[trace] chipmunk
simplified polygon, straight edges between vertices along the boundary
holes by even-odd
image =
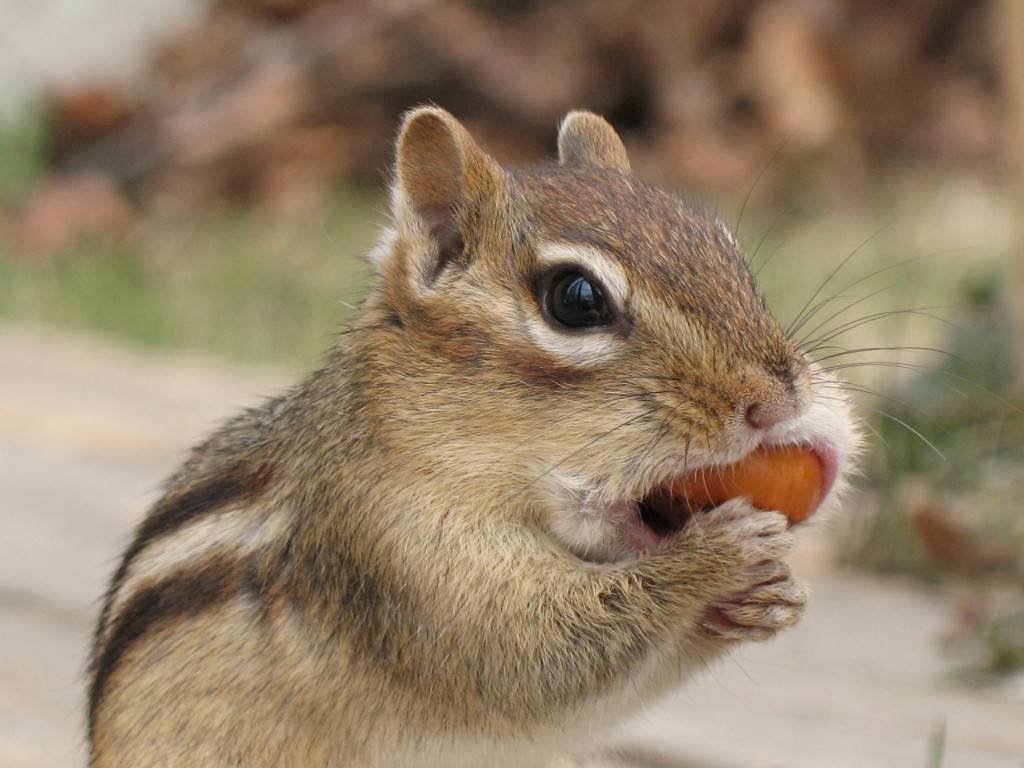
[[[166,766],[529,766],[576,751],[741,641],[766,639],[798,622],[807,597],[783,561],[794,539],[784,517],[737,498],[700,514],[680,515],[649,500],[682,472],[729,463],[766,444],[810,445],[827,468],[828,506],[841,490],[858,438],[850,413],[770,314],[733,236],[717,218],[633,176],[623,143],[607,121],[589,112],[571,112],[559,126],[557,162],[507,170],[484,152],[451,114],[426,106],[406,114],[397,139],[390,226],[372,254],[376,280],[323,366],[294,389],[230,420],[194,451],[136,531],[110,586],[95,635],[89,701],[90,764],[95,768]]]

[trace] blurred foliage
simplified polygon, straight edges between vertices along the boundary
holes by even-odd
[[[1024,678],[1024,593],[1014,598],[1001,600],[999,605],[990,605],[985,595],[979,592],[972,598],[984,615],[981,621],[971,622],[953,630],[955,641],[947,644],[946,650],[956,659],[948,677],[954,684],[974,686],[998,686],[1015,677]]]
[[[362,294],[369,270],[359,259],[372,238],[375,218],[369,197],[351,190],[338,192],[325,207],[288,217],[268,217],[255,212],[219,212],[189,223],[154,225],[123,246],[87,239],[48,259],[0,259],[0,316],[101,330],[140,345],[158,348],[181,347],[203,350],[247,361],[273,361],[308,367],[319,359],[350,312],[344,302],[356,302]]]
[[[960,622],[971,658],[958,675],[962,680],[981,682],[1024,669],[1024,520],[1020,513],[1020,499],[1024,489],[1024,411],[1014,403],[1016,375],[1010,323],[1000,272],[970,279],[961,286],[962,308],[939,346],[942,360],[934,365],[915,367],[910,375],[890,378],[890,385],[876,396],[881,404],[870,424],[874,437],[862,485],[867,498],[874,499],[867,526],[857,536],[845,537],[839,553],[845,563],[881,572],[910,575],[938,583],[953,578],[976,586],[968,620]],[[1010,589],[1011,598],[991,606],[985,595],[999,584]]]
[[[989,653],[988,668],[997,673],[1008,673],[1019,670],[1024,670],[1024,600],[1016,609],[994,619],[986,626],[983,636],[984,641]]]
[[[1015,374],[1010,322],[997,294],[998,275],[992,274],[961,285],[963,305],[955,322],[948,325],[946,338],[937,345],[939,361],[922,367],[914,362],[911,375],[891,378],[889,387],[873,396],[878,406],[871,421],[873,450],[866,461],[866,486],[878,496],[878,509],[865,533],[844,550],[845,559],[876,570],[936,577],[953,567],[966,571],[1020,566],[1019,557],[1024,551],[1024,535],[1016,505],[1006,499],[979,491],[1019,483],[1019,468],[1024,460],[1024,413],[1012,402]],[[929,538],[929,531],[945,523],[930,524],[932,517],[960,516]],[[957,509],[969,505],[967,513]]]
[[[0,120],[0,205],[16,202],[24,196],[42,176],[46,168],[47,129],[44,120],[37,111],[26,110],[20,114]]]
[[[778,197],[787,183],[816,186],[820,194],[858,193],[880,172],[897,165],[932,163],[991,169],[999,165],[1001,96],[990,39],[989,4],[984,0],[945,0],[935,3],[870,0],[706,0],[691,2],[576,0],[548,3],[513,0],[377,3],[366,0],[211,0],[194,23],[172,30],[153,49],[140,87],[128,90],[103,80],[74,84],[51,95],[54,170],[97,170],[156,204],[171,188],[197,208],[212,200],[274,201],[319,189],[327,179],[375,180],[392,155],[391,143],[402,112],[419,103],[434,102],[452,111],[495,156],[509,163],[531,162],[554,149],[554,127],[569,109],[582,106],[605,115],[625,137],[634,167],[647,177],[684,183],[691,189],[730,191],[755,176],[771,156],[783,158],[763,179],[761,194]]]

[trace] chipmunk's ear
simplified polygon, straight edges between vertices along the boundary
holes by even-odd
[[[393,213],[400,228],[407,234],[428,239],[416,251],[423,256],[419,269],[425,281],[432,284],[450,264],[465,264],[466,243],[475,240],[469,226],[482,220],[500,197],[505,187],[503,173],[497,162],[479,148],[462,124],[446,111],[436,107],[420,107],[406,114],[398,137],[396,151],[396,178],[393,190]]]
[[[630,173],[630,165],[624,144],[612,126],[603,118],[593,113],[585,111],[572,111],[564,118],[559,129],[558,140],[559,163],[566,165],[588,164],[600,168],[626,173]]]

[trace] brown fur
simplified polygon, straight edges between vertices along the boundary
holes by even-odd
[[[326,364],[292,392],[232,421],[196,451],[142,525],[112,586],[97,634],[92,666],[91,757],[92,766],[530,765],[551,750],[575,748],[584,734],[640,706],[739,639],[768,636],[798,619],[805,598],[781,562],[791,540],[783,518],[732,501],[641,556],[610,563],[592,562],[552,533],[547,520],[558,511],[559,475],[572,476],[597,498],[638,498],[685,457],[699,463],[742,453],[734,438],[748,402],[790,401],[811,391],[804,361],[769,313],[733,241],[713,218],[629,175],[623,147],[604,120],[575,113],[562,127],[560,164],[506,172],[480,149],[451,115],[432,107],[409,113],[398,141],[393,230],[378,253],[378,278]],[[538,253],[551,242],[595,247],[622,267],[632,294],[621,323],[607,332],[613,362],[593,366],[538,345],[526,329],[538,323]],[[202,521],[239,548],[181,553],[173,545]],[[716,627],[707,622],[716,604],[747,622]],[[146,582],[132,570],[165,575]]]

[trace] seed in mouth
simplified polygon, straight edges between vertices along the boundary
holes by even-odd
[[[832,480],[820,453],[803,446],[759,447],[735,464],[703,469],[664,483],[638,502],[639,518],[656,534],[663,536],[679,531],[693,515],[715,507],[732,498],[745,497],[755,506],[761,509],[781,511],[795,526],[815,512]]]

